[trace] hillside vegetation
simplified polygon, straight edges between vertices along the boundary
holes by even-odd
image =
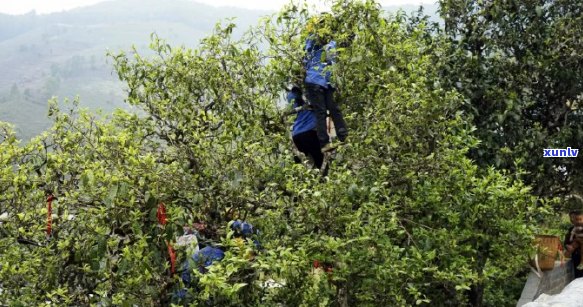
[[[4,216],[0,229],[0,302],[16,306],[41,305],[162,306],[175,305],[253,306],[514,306],[522,288],[532,241],[543,223],[565,209],[560,199],[581,191],[581,158],[542,158],[543,148],[576,147],[583,143],[581,104],[583,60],[575,51],[583,48],[583,8],[568,1],[439,1],[444,24],[431,23],[425,15],[386,14],[375,1],[337,0],[331,10],[337,22],[322,30],[336,33],[339,60],[333,71],[350,133],[347,145],[340,147],[327,178],[303,163],[293,163],[288,127],[278,106],[285,85],[301,71],[306,24],[311,15],[304,5],[289,5],[240,36],[234,35],[237,23],[221,23],[195,48],[175,46],[153,35],[149,54],[118,52],[109,58],[127,90],[126,102],[138,112],[117,110],[104,119],[74,103],[67,107],[54,100],[48,106],[52,127],[23,146],[8,123],[0,126],[0,211]],[[182,275],[187,252],[174,245],[184,226],[198,228],[206,245],[222,248],[226,257],[204,268],[190,264],[191,285],[184,285]],[[235,238],[228,222],[239,219],[252,223],[258,231],[248,241]],[[176,247],[177,273],[173,273],[171,245]],[[50,209],[46,199],[55,196]]]
[[[96,5],[64,12],[38,16],[32,12],[23,16],[0,15],[0,119],[16,125],[18,136],[27,140],[49,127],[51,122],[47,119],[47,101],[55,95],[61,100],[65,98],[74,99],[77,95],[81,97],[83,106],[110,112],[119,107],[124,107],[124,89],[106,56],[108,51],[130,50],[134,45],[140,53],[148,53],[151,33],[155,33],[174,45],[197,46],[200,39],[209,34],[218,20],[236,16],[240,29],[239,34],[256,21],[266,12],[231,8],[217,8],[185,0],[155,1],[116,0],[103,2]]]

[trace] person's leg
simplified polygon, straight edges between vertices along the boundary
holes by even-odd
[[[308,154],[312,157],[314,161],[315,167],[316,168],[320,169],[322,165],[324,157],[323,153],[321,152],[319,139],[318,138],[317,132],[313,130],[306,132],[306,141]]]
[[[320,148],[324,146],[329,143],[329,137],[327,133],[326,120],[326,101],[324,93],[324,89],[320,86],[312,84],[306,83],[305,86],[305,91],[306,97],[313,108],[313,111],[315,115],[317,120],[316,129],[317,134]]]
[[[581,262],[581,252],[579,248],[578,244],[574,244],[574,249],[572,254],[571,255],[571,262],[573,265],[573,269],[575,274],[575,278],[583,277],[583,270],[578,270],[577,268]],[[574,240],[573,243],[577,243]]]
[[[305,151],[305,146],[303,136],[302,138],[303,132],[292,137],[293,141],[294,144],[297,150],[307,156],[306,152]],[[299,157],[297,155],[294,155],[294,156],[294,160],[297,162],[295,163],[300,163]],[[297,157],[298,157],[298,160],[295,159]]]
[[[339,140],[343,142],[345,141],[348,134],[347,127],[342,114],[338,105],[334,100],[333,93],[334,95],[334,90],[330,89],[326,89],[324,95],[326,103],[326,107],[329,112],[332,119],[334,123],[334,126],[336,130],[336,134]]]
[[[575,247],[575,251],[577,251],[573,253],[572,261],[574,262],[575,271],[583,272],[582,262],[583,250],[583,245],[581,241],[581,239],[577,239],[573,242],[576,246]]]
[[[578,268],[581,263],[581,253],[578,249],[572,256],[571,254],[571,260],[573,263],[573,268],[575,272],[575,278],[578,278],[583,277],[583,270],[581,270]]]
[[[297,145],[293,139],[293,136],[291,132],[290,132],[289,136],[291,137],[293,142],[292,147],[292,152],[294,163],[301,163],[302,161],[300,157],[301,156],[300,151],[297,146]]]
[[[323,155],[321,152],[319,142],[316,131],[312,130],[299,134],[293,137],[294,142],[298,150],[310,157],[314,163],[314,167],[319,169],[323,162]]]

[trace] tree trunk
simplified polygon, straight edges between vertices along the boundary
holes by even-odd
[[[472,286],[470,292],[469,297],[470,295],[470,305],[474,307],[479,307],[483,306],[483,302],[484,286],[481,282],[477,284]]]
[[[349,306],[348,301],[348,283],[346,282],[342,282],[337,285],[337,302],[339,307],[347,307]]]
[[[478,274],[478,282],[470,287],[469,298],[470,306],[477,307],[482,307],[483,305],[484,288],[483,277],[483,273],[487,259],[487,256],[489,248],[489,243],[482,244],[478,243],[476,247],[477,254],[476,257],[476,271]]]

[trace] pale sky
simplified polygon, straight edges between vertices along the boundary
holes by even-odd
[[[23,14],[35,9],[38,14],[44,14],[54,12],[58,12],[78,7],[91,5],[100,2],[109,0],[0,0],[0,13],[17,14]],[[192,0],[216,6],[231,6],[255,9],[261,9],[276,10],[280,8],[283,4],[288,3],[288,0]],[[438,0],[376,0],[384,6],[410,4],[414,5],[435,3]],[[323,0],[308,0],[308,3],[317,5],[321,8]]]

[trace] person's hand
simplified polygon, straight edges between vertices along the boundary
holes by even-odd
[[[566,244],[568,245],[565,245],[565,251],[563,252],[563,256],[566,258],[571,258],[571,256],[573,252],[575,249],[575,247],[570,244]]]

